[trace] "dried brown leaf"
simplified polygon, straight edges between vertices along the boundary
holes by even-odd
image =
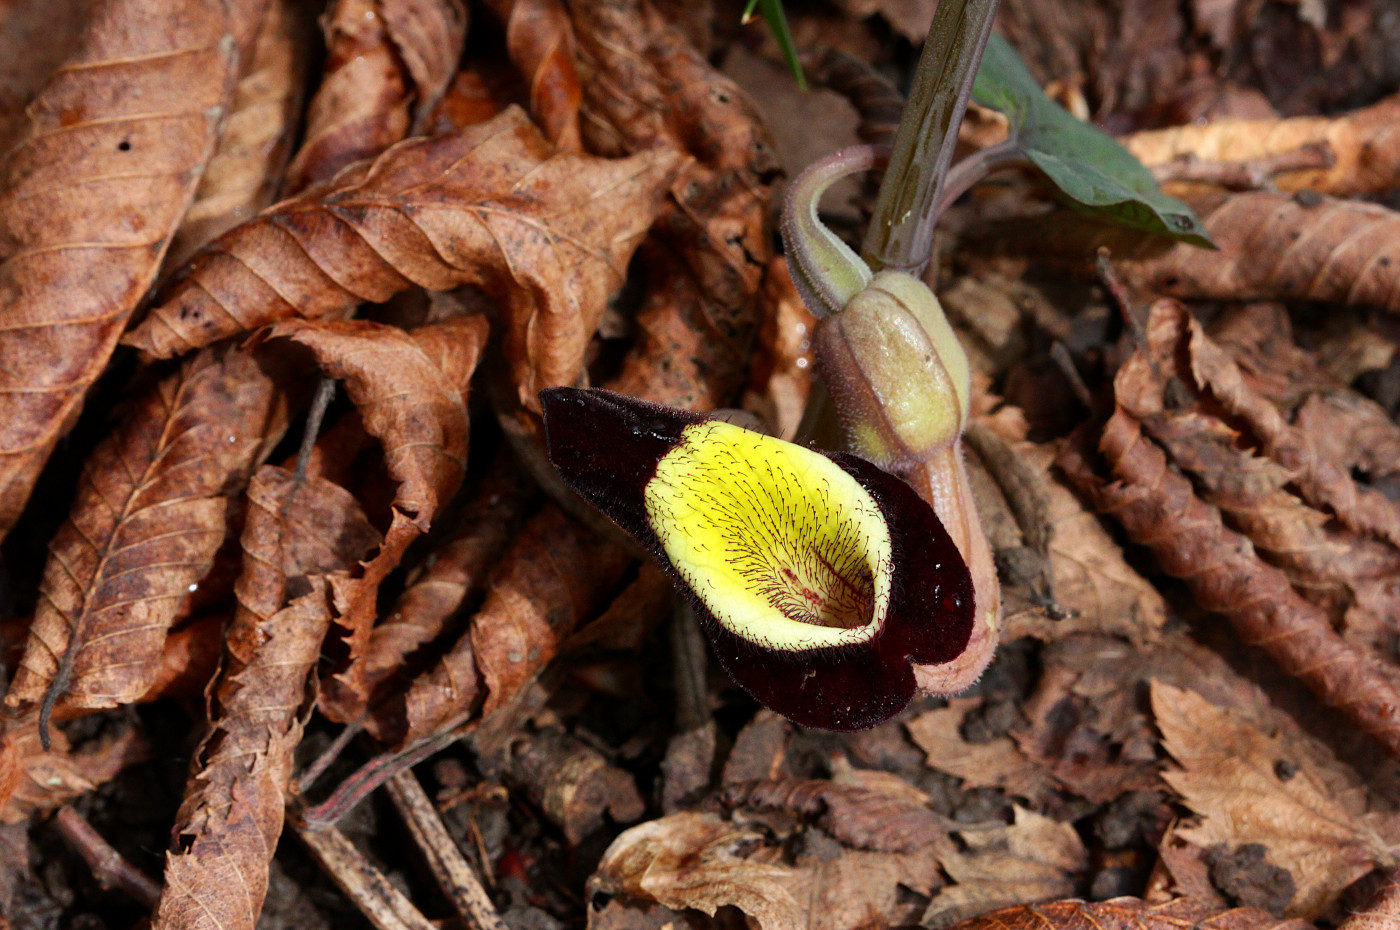
[[[47,750],[41,744],[37,715],[30,714],[7,720],[0,741],[0,823],[17,823],[37,812],[49,812],[109,781],[126,767],[150,758],[150,745],[137,728],[129,726],[84,744],[76,750],[70,749],[67,737],[57,730]]]
[[[1108,930],[1312,930],[1312,925],[1302,920],[1281,920],[1262,910],[1247,908],[1219,910],[1184,897],[1155,907],[1134,898],[1120,898],[1111,901],[1094,903],[1072,900],[999,910],[958,923],[952,930]]]
[[[632,560],[620,546],[599,538],[551,505],[525,523],[491,575],[489,593],[461,638],[431,669],[414,681],[402,697],[402,709],[383,713],[392,728],[382,738],[405,742],[430,735],[448,724],[490,714],[517,695],[552,658],[574,628],[597,613]]]
[[[309,28],[303,10],[291,0],[271,0],[248,61],[243,64],[229,112],[215,150],[199,182],[195,197],[172,241],[164,263],[166,270],[178,267],[200,246],[269,205],[277,194],[291,151],[291,145],[303,99]]]
[[[1013,451],[1038,480],[1038,489],[1045,503],[1049,532],[1046,548],[1051,574],[1050,596],[1058,615],[1049,618],[1043,610],[1006,617],[1004,639],[1009,640],[1028,634],[1045,641],[1083,632],[1110,632],[1140,642],[1152,642],[1167,621],[1166,604],[1158,590],[1125,560],[1121,548],[1099,521],[1053,473],[1054,447],[1023,441],[1012,444]]]
[[[696,909],[713,917],[719,907],[734,906],[762,930],[837,930],[841,928],[914,923],[918,916],[899,902],[899,885],[926,896],[938,883],[936,862],[927,846],[919,853],[898,854],[850,851],[808,834],[820,854],[804,855],[792,864],[784,861],[782,848],[766,830],[730,823],[710,813],[679,813],[634,827],[617,838],[606,852],[587,888],[591,896],[600,892],[640,902],[657,902],[673,910]]]
[[[1232,163],[1265,161],[1309,146],[1324,145],[1333,162],[1328,167],[1281,172],[1271,179],[1279,189],[1290,192],[1307,188],[1325,194],[1342,197],[1386,192],[1400,184],[1400,130],[1395,126],[1400,117],[1400,97],[1392,96],[1368,107],[1335,117],[1309,116],[1275,120],[1226,119],[1135,133],[1119,140],[1147,166],[1164,165],[1175,160]]]
[[[0,7],[0,151],[5,151],[18,141],[17,136],[23,130],[26,106],[71,51],[84,26],[92,0],[67,0],[58,4],[51,0],[14,0]]]
[[[174,831],[174,848],[166,856],[165,887],[152,924],[161,930],[253,928],[267,890],[269,864],[282,828],[287,785],[310,694],[311,680],[332,615],[329,575],[358,558],[380,538],[347,491],[311,476],[300,482],[284,470],[266,465],[257,472],[249,488],[250,509],[244,532],[245,569],[237,584],[238,608],[227,635],[228,660],[210,697],[211,728],[195,754],[190,778]]]
[[[1292,745],[1304,738],[1298,733],[1269,736],[1229,711],[1209,703],[1194,692],[1154,682],[1151,701],[1166,747],[1183,769],[1165,773],[1164,778],[1203,819],[1198,826],[1177,829],[1180,836],[1203,847],[1262,843],[1270,861],[1291,872],[1297,889],[1283,913],[1313,920],[1353,882],[1376,866],[1394,864],[1389,844],[1379,831],[1381,819],[1366,816],[1365,790],[1353,775],[1348,787],[1344,771],[1325,783]],[[1388,832],[1392,841],[1397,825],[1391,817]]]
[[[349,164],[375,157],[409,135],[413,126],[420,125],[448,88],[459,57],[466,27],[466,14],[460,0],[337,0],[322,22],[327,50],[324,76],[310,106],[304,140],[289,169],[286,190],[294,194],[317,182],[328,181]]]
[[[530,493],[515,463],[500,455],[459,519],[457,534],[436,549],[424,568],[414,577],[388,614],[372,630],[366,656],[366,686],[371,689],[402,667],[404,661],[414,650],[440,636],[450,618],[464,608],[472,606],[486,592],[488,571],[516,530]]]
[[[815,362],[815,351],[811,342],[816,320],[798,296],[783,258],[771,260],[763,281],[758,302],[761,320],[754,354],[751,361],[742,407],[755,413],[781,438],[791,441],[796,435],[810,395]]]
[[[534,407],[540,387],[573,383],[581,367],[584,351],[608,296],[621,282],[635,242],[648,227],[678,157],[660,150],[617,161],[552,151],[521,110],[511,109],[485,124],[438,138],[408,141],[340,178],[334,191],[285,202],[216,240],[172,287],[164,304],[127,338],[130,343],[156,356],[167,356],[289,316],[316,317],[342,315],[361,300],[381,301],[413,284],[444,291],[464,283],[479,284],[499,300],[507,323],[503,343],[524,405]]]
[[[734,83],[717,72],[647,0],[613,0],[575,5],[571,10],[579,45],[579,68],[584,90],[583,126],[586,144],[594,151],[619,154],[664,145],[693,155],[670,186],[674,203],[658,225],[655,243],[642,250],[649,276],[648,296],[638,315],[639,336],[619,378],[610,387],[623,393],[693,409],[708,409],[728,403],[743,380],[748,350],[757,319],[753,298],[772,253],[768,215],[771,187],[779,172],[771,139],[754,106]]]
[[[231,5],[210,0],[99,0],[71,57],[28,108],[28,130],[0,163],[0,293],[4,327],[0,339],[0,492],[0,535],[14,525],[53,446],[75,420],[87,388],[103,370],[128,317],[154,278],[170,238],[192,198],[233,92],[240,39],[257,20],[261,0],[241,0]]]
[[[1223,527],[1219,511],[1196,498],[1189,481],[1169,468],[1165,454],[1142,435],[1139,425],[1121,409],[1112,416],[1101,435],[1100,448],[1118,480],[1111,484],[1097,478],[1077,445],[1065,445],[1058,460],[1064,472],[1098,510],[1119,520],[1132,538],[1151,547],[1165,572],[1186,581],[1202,608],[1228,615],[1243,640],[1262,646],[1288,672],[1299,677],[1326,704],[1340,709],[1396,756],[1400,754],[1400,692],[1386,671],[1361,651],[1347,644],[1332,628],[1326,614],[1297,593],[1282,573],[1256,558],[1249,540]]]
[[[73,708],[111,707],[134,701],[150,688],[161,666],[163,643],[183,601],[209,570],[248,477],[285,428],[288,402],[272,376],[276,364],[227,345],[201,351],[135,401],[114,433],[98,446],[84,468],[70,514],[51,542],[26,651],[5,701],[15,708],[45,699],[44,718],[54,697]]]
[[[730,807],[791,811],[806,815],[836,839],[853,848],[895,853],[910,853],[922,847],[941,842],[947,844],[947,823],[924,805],[890,792],[814,779],[784,779],[728,785],[721,795],[723,802]]]
[[[552,144],[563,150],[580,150],[579,110],[583,94],[576,68],[576,44],[571,20],[562,3],[557,0],[490,0],[488,5],[506,24],[506,43],[510,58],[528,85],[531,114]]]
[[[1219,248],[1216,252],[1178,243],[1164,251],[1154,247],[1153,257],[1130,259],[1119,265],[1126,277],[1153,291],[1179,297],[1236,300],[1301,299],[1400,310],[1400,289],[1394,281],[1400,270],[1400,217],[1389,208],[1364,202],[1335,200],[1304,191],[1292,196],[1273,192],[1251,192],[1192,202]]]
[[[325,375],[343,380],[366,432],[380,440],[389,476],[396,483],[391,522],[374,554],[343,577],[332,580],[337,625],[344,628],[347,652],[344,667],[336,668],[322,697],[322,707],[336,719],[352,719],[363,713],[368,696],[365,663],[379,586],[400,561],[409,544],[427,531],[440,506],[456,492],[465,470],[468,439],[467,389],[487,336],[487,322],[480,316],[459,317],[408,332],[373,322],[286,320],[270,329],[268,339],[286,338],[310,349]]]
[[[1376,490],[1360,485],[1351,475],[1350,466],[1361,463],[1330,455],[1303,427],[1303,411],[1299,410],[1299,423],[1290,425],[1276,405],[1252,388],[1237,364],[1204,334],[1197,322],[1184,309],[1167,305],[1158,316],[1164,333],[1154,338],[1177,344],[1183,338],[1189,341],[1190,372],[1201,389],[1206,391],[1229,413],[1245,422],[1264,453],[1288,470],[1302,497],[1315,507],[1329,509],[1340,521],[1357,533],[1372,535],[1400,547],[1400,506]],[[1391,425],[1390,436],[1399,435]]]
[[[1073,893],[1076,876],[1088,867],[1088,853],[1074,828],[1018,806],[1014,808],[1014,823],[969,827],[956,831],[964,845],[963,850],[948,850],[939,860],[953,883],[936,894],[920,924],[939,928],[990,909],[1064,897]]]
[[[999,787],[1009,794],[1035,801],[1044,797],[1052,789],[1052,777],[1046,769],[1030,760],[1010,737],[1002,735],[987,742],[974,743],[963,738],[962,725],[968,713],[983,704],[984,698],[952,698],[947,707],[926,712],[906,723],[910,738],[926,755],[928,765],[962,779],[968,787]]]

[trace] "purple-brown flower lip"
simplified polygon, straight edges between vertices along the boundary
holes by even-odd
[[[847,731],[875,725],[904,709],[916,690],[912,664],[934,665],[955,659],[967,646],[974,619],[973,585],[964,559],[930,507],[904,482],[857,456],[814,451],[714,419],[604,391],[557,388],[541,391],[550,458],[567,484],[646,547],[690,599],[723,666],[736,681],[762,703],[800,724]]]

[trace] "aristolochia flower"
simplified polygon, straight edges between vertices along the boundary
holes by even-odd
[[[650,550],[692,602],[720,660],[733,679],[765,705],[801,724],[838,730],[863,729],[888,718],[906,706],[916,689],[913,667],[949,663],[966,649],[974,623],[973,584],[964,560],[932,509],[904,482],[855,455],[821,453],[721,421],[603,391],[556,388],[541,392],[550,458],[567,484]]]

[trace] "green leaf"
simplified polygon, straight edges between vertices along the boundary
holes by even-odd
[[[997,33],[990,36],[972,92],[976,103],[1000,111],[1009,118],[1012,135],[1022,155],[1037,168],[1077,207],[1128,226],[1166,234],[1203,247],[1216,248],[1202,224],[1187,204],[1162,192],[1149,170],[1110,136],[1089,123],[1078,119],[1047,98],[1013,47]]]
[[[807,91],[807,83],[787,22],[781,0],[748,0],[740,21],[746,23],[751,19],[757,7],[776,40],[786,63],[793,74],[800,90]]]

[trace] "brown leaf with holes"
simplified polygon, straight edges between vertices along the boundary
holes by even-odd
[[[940,884],[932,846],[910,855],[847,850],[811,831],[805,832],[806,851],[791,860],[785,856],[783,845],[771,832],[756,826],[728,822],[714,814],[688,812],[675,814],[631,828],[616,839],[604,855],[588,885],[589,897],[600,894],[619,896],[634,907],[655,901],[673,910],[695,909],[713,917],[720,907],[735,907],[761,930],[831,930],[862,926],[910,925],[917,922],[918,913],[901,900],[900,887],[924,896]]]
[[[358,301],[382,301],[414,284],[443,291],[465,283],[478,284],[500,302],[505,322],[504,347],[523,404],[534,408],[539,388],[575,382],[585,349],[608,298],[621,283],[631,251],[650,224],[678,156],[660,150],[617,161],[553,151],[519,109],[511,109],[487,123],[441,137],[409,141],[341,176],[333,190],[284,202],[213,242],[171,287],[166,299],[126,341],[161,358],[290,316],[312,318],[345,315]]]
[[[248,490],[249,512],[243,535],[244,570],[237,584],[238,607],[226,637],[228,659],[210,695],[210,729],[196,751],[165,867],[165,886],[152,926],[164,930],[253,928],[267,890],[269,863],[281,832],[293,757],[311,695],[312,677],[333,612],[330,580],[380,540],[349,493],[314,475],[299,481],[283,469],[266,465],[256,473]]]
[[[322,80],[309,108],[305,137],[288,171],[285,191],[293,195],[316,183],[329,180],[351,163],[376,157],[393,145],[419,130],[451,82],[465,36],[467,17],[461,0],[337,0],[321,20],[327,51]]]
[[[1262,844],[1269,861],[1290,871],[1297,891],[1282,913],[1314,920],[1354,881],[1378,865],[1393,866],[1392,848],[1400,828],[1396,815],[1368,815],[1364,784],[1351,772],[1335,765],[1332,779],[1321,778],[1318,766],[1303,764],[1305,756],[1292,745],[1309,739],[1296,729],[1270,736],[1226,709],[1215,706],[1193,692],[1153,682],[1152,705],[1166,748],[1182,767],[1163,776],[1201,820],[1197,826],[1177,829],[1181,837],[1200,846]]]
[[[292,0],[269,0],[267,11],[248,60],[242,65],[232,103],[214,152],[201,178],[193,201],[176,232],[164,262],[165,269],[177,268],[199,247],[231,227],[246,220],[271,203],[278,193],[287,165],[303,99],[310,24],[303,10]]]
[[[1016,806],[1013,823],[965,827],[957,831],[963,847],[946,851],[939,861],[953,882],[936,895],[920,923],[929,927],[943,927],[988,909],[1066,897],[1073,893],[1076,875],[1088,867],[1088,853],[1073,826]]]
[[[343,628],[347,656],[327,680],[321,706],[336,719],[352,719],[363,713],[368,696],[365,662],[380,584],[401,560],[408,545],[427,531],[440,507],[456,492],[465,470],[468,439],[467,389],[488,335],[484,317],[466,315],[408,332],[367,321],[328,321],[286,320],[269,329],[269,340],[287,339],[310,349],[325,375],[343,380],[365,431],[381,442],[389,477],[396,483],[391,522],[373,556],[332,582],[337,626]]]
[[[579,150],[581,146],[579,123],[579,111],[583,93],[576,67],[576,44],[572,23],[564,6],[559,0],[489,0],[488,5],[505,24],[507,49],[513,63],[528,86],[531,114],[551,143],[563,150]]]
[[[1331,163],[1327,166],[1282,171],[1271,176],[1272,184],[1287,192],[1308,189],[1336,197],[1383,193],[1400,184],[1400,96],[1390,96],[1368,107],[1335,117],[1305,116],[1271,120],[1222,119],[1203,124],[1190,124],[1135,133],[1121,139],[1121,144],[1147,166],[1163,166],[1175,161],[1225,163],[1256,163],[1276,159],[1309,147],[1321,147]],[[1169,192],[1182,196],[1184,185],[1168,185]]]
[[[0,165],[0,424],[0,535],[15,523],[49,454],[79,413],[87,389],[103,370],[128,317],[155,277],[169,240],[191,200],[232,96],[239,46],[259,18],[261,0],[241,0],[231,5],[211,0],[98,0],[73,54],[28,107],[28,128]]]
[[[69,516],[52,540],[26,650],[5,700],[11,709],[43,701],[42,724],[56,698],[69,708],[113,707],[134,701],[150,688],[160,668],[167,633],[190,589],[203,579],[224,539],[244,484],[287,425],[287,398],[274,381],[277,363],[224,344],[198,353],[134,401],[119,427],[93,453],[84,468]]]
[[[1153,906],[1134,898],[1120,898],[1105,902],[1063,901],[997,910],[956,924],[951,930],[1312,930],[1312,925],[1302,920],[1281,920],[1262,910],[1247,908],[1221,910],[1184,898]]]

